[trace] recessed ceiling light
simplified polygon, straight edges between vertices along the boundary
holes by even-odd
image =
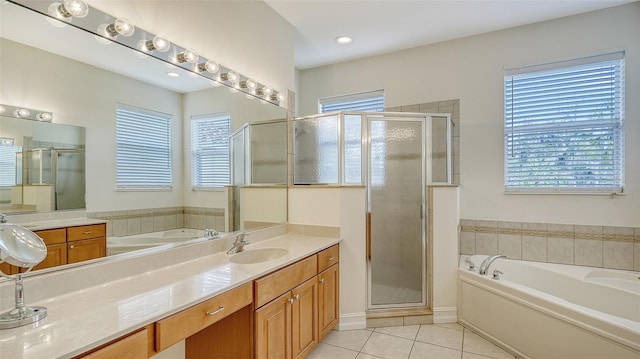
[[[342,45],[347,45],[352,43],[352,38],[347,36],[339,36],[341,37],[337,37],[335,40],[336,43]]]
[[[172,72],[167,72],[167,76],[172,77],[179,77],[180,75],[178,73]]]

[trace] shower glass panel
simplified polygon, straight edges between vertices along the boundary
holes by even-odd
[[[370,142],[368,152],[368,206],[369,244],[370,276],[370,308],[422,306],[426,305],[426,286],[424,207],[425,186],[424,169],[424,118],[374,118],[368,117],[368,136]]]
[[[299,119],[294,121],[294,184],[334,184],[339,183],[339,137],[338,128],[339,126],[338,115],[325,116],[306,119]]]
[[[344,168],[344,176],[343,183],[348,184],[362,184],[362,115],[344,114],[343,137],[344,139],[343,144],[344,160],[343,158]]]
[[[84,196],[85,190],[85,154],[84,150],[52,150],[52,158],[54,159],[56,171],[54,171],[55,181],[56,210],[63,210],[85,208],[85,200]]]
[[[255,124],[250,124],[251,142],[251,164],[252,184],[287,184],[287,141],[282,139],[287,139],[287,123],[284,121]]]
[[[244,138],[248,138],[248,125],[235,132],[231,137],[231,170],[233,191],[232,196],[232,218],[231,222],[233,227],[231,230],[236,231],[241,229],[241,214],[240,203],[241,203],[240,192],[241,187],[245,185],[247,173],[247,165],[245,156],[247,143]]]

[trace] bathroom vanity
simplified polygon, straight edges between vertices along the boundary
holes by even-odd
[[[240,264],[224,252],[210,252],[215,246],[213,240],[197,242],[118,261],[105,261],[59,272],[35,276],[36,282],[27,283],[27,299],[30,304],[45,304],[50,316],[33,325],[0,331],[0,352],[12,358],[106,358],[121,357],[144,358],[150,357],[184,340],[185,358],[231,357],[236,358],[302,358],[315,348],[320,340],[337,324],[339,312],[339,239],[292,234],[261,240],[252,235],[252,243],[240,254],[277,248],[284,249],[278,258],[245,255],[250,263]],[[104,283],[90,287],[83,284],[71,284],[74,290],[47,298],[33,285],[46,283],[51,286],[77,278],[98,277],[102,274],[107,278]],[[133,275],[126,275],[126,270],[135,266],[140,269]],[[38,299],[29,302],[30,289]],[[221,241],[234,240],[231,236]],[[181,260],[191,255],[192,260]]]

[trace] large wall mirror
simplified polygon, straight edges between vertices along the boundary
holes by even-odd
[[[52,25],[49,18],[36,12],[9,2],[2,2],[0,10],[0,103],[46,110],[54,114],[53,126],[81,129],[83,142],[74,143],[72,149],[84,157],[84,180],[70,185],[82,195],[83,205],[73,205],[99,218],[115,214],[108,237],[135,234],[126,231],[128,223],[113,225],[120,214],[129,215],[168,208],[184,210],[182,226],[199,229],[214,227],[219,231],[245,230],[287,221],[287,156],[286,109],[240,93],[232,93],[227,86],[214,87],[209,80],[121,45],[100,41],[92,34],[68,25],[63,27]],[[116,110],[120,104],[171,115],[173,188],[163,191],[121,191],[116,186]],[[201,190],[193,186],[191,166],[191,121],[206,115],[217,116],[222,114],[230,117],[230,135],[244,128],[251,128],[254,134],[247,138],[247,151],[242,158],[235,156],[234,161],[248,165],[248,171],[260,176],[254,181],[251,176],[224,188]],[[223,222],[187,221],[188,209],[196,212],[201,209],[224,213]],[[11,188],[3,191],[0,201],[10,201],[0,211],[13,213],[10,204]],[[149,232],[138,225],[137,233]],[[0,131],[5,131],[4,118]],[[164,229],[177,226],[167,224]],[[277,123],[281,126],[263,126]]]

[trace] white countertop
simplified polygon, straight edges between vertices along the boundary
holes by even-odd
[[[108,221],[99,219],[83,218],[74,218],[70,219],[51,220],[45,221],[36,221],[32,222],[16,223],[15,224],[22,226],[30,230],[34,231],[52,229],[59,228],[80,226],[98,224],[107,223]]]
[[[261,263],[244,265],[228,262],[229,255],[223,252],[201,257],[194,260],[139,274],[93,287],[37,302],[29,302],[26,292],[27,306],[44,306],[48,308],[48,316],[35,324],[12,329],[0,330],[0,355],[4,358],[66,358],[75,356],[170,315],[262,276],[274,270],[295,262],[318,251],[338,243],[340,239],[288,234],[247,245],[244,250],[273,247],[286,248],[290,252],[281,258]]]

